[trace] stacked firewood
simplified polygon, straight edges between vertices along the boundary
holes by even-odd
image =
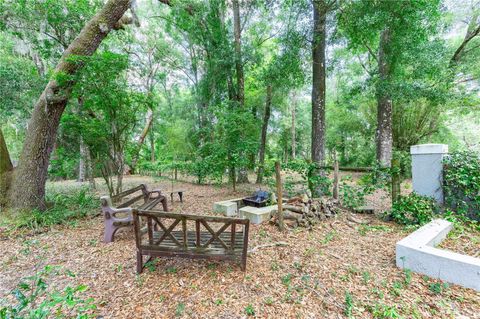
[[[339,212],[339,204],[338,200],[318,198],[310,198],[306,195],[290,198],[283,206],[283,212],[285,223],[288,226],[294,228],[299,226],[301,227],[310,228],[321,221],[334,216]],[[276,210],[272,215],[272,222],[276,224]]]

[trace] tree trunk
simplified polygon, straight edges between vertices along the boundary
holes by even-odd
[[[238,0],[232,0],[233,13],[234,23],[234,33],[235,55],[235,64],[237,84],[236,99],[238,103],[239,107],[243,109],[244,105],[244,74],[242,58],[241,39],[241,28],[240,15],[239,4]],[[249,183],[248,176],[248,171],[246,167],[241,167],[238,171],[238,176],[237,183]]]
[[[295,160],[296,156],[296,110],[296,106],[297,100],[296,93],[294,93],[294,95],[292,99],[292,117],[291,136],[291,143],[292,159]]]
[[[392,204],[396,202],[401,194],[401,182],[400,165],[400,161],[397,159],[392,159],[391,165],[392,169],[391,180],[391,196]]]
[[[82,135],[80,135],[79,138],[79,155],[78,176],[77,181],[80,182],[84,182],[86,178],[86,156],[87,158],[86,150],[86,146]],[[79,107],[75,109],[75,113],[76,115],[80,115],[82,111],[83,107],[84,101],[82,96],[81,96],[77,98],[78,106]]]
[[[95,175],[90,149],[87,145],[86,148],[86,159],[87,175],[89,183],[91,189],[96,189]]]
[[[147,113],[146,123],[144,128],[137,142],[136,150],[131,163],[130,168],[130,172],[132,175],[135,171],[136,165],[137,164],[142,146],[152,126],[153,122],[153,112],[150,108]]]
[[[261,136],[259,154],[259,159],[257,177],[256,183],[260,185],[263,181],[265,158],[266,141],[268,125],[271,113],[272,89],[271,85],[267,85],[266,96],[265,111],[264,115]]]
[[[116,159],[115,163],[117,182],[116,189],[116,193],[114,194],[118,194],[122,192],[123,186],[124,165],[124,156],[123,149],[121,150],[116,150],[117,154],[115,155]]]
[[[70,59],[74,56],[90,56],[95,52],[102,41],[117,24],[131,4],[129,0],[109,0],[103,7],[85,26],[77,37],[68,47],[56,68],[54,73],[70,76],[68,81],[57,82],[54,78],[50,80],[37,102],[34,108],[28,127],[18,166],[14,174],[10,199],[10,205],[18,209],[45,208],[45,186],[50,157],[54,145],[61,116],[70,97],[72,89],[76,81],[75,76],[84,64]]]
[[[241,39],[241,26],[240,19],[239,4],[238,0],[232,0],[233,9],[234,27],[235,56],[235,63],[237,82],[237,100],[242,109],[244,105],[244,75],[242,58]]]
[[[245,167],[241,167],[243,168],[239,168],[238,173],[237,183],[239,184],[244,183],[249,183],[248,174],[248,169]]]
[[[229,179],[232,184],[232,188],[235,193],[236,189],[236,168],[234,164],[232,164],[233,161],[229,156],[228,161],[230,163],[229,170]]]
[[[151,162],[154,163],[156,159],[155,154],[155,141],[153,127],[153,120],[152,120],[150,132],[150,139],[151,157]]]
[[[86,164],[87,152],[87,147],[85,144],[82,136],[80,136],[79,145],[80,143],[80,150],[79,169],[77,182],[83,182],[86,180],[87,170]]]
[[[326,71],[325,72],[326,64],[326,14],[327,12],[325,0],[316,0],[313,2],[314,18],[312,52],[312,125],[311,148],[311,156],[312,162],[318,167],[311,173],[318,176],[322,174],[320,167],[323,167],[325,156],[325,132],[326,128],[325,121]],[[318,197],[322,195],[321,188],[317,185],[312,185],[314,193],[313,196]]]
[[[11,176],[13,169],[13,167],[3,134],[1,127],[0,130],[0,208],[6,204],[7,194],[9,188]]]
[[[388,87],[390,79],[391,66],[389,60],[391,36],[391,31],[387,28],[381,32],[378,57],[379,82],[376,89],[377,101],[377,121],[376,142],[377,160],[383,167],[389,167],[391,162],[393,142],[392,125],[392,101]]]
[[[277,219],[280,231],[283,231],[285,228],[284,224],[283,207],[282,208],[283,202],[283,188],[281,176],[281,171],[280,162],[276,160],[275,165],[276,178],[277,200]]]
[[[313,45],[312,56],[313,54],[313,62],[312,69],[313,73],[312,84],[312,154],[312,161],[320,166],[323,165],[325,154],[325,99],[326,87],[325,78],[326,74],[325,69],[326,30],[326,3],[322,0],[317,0],[313,2],[314,12]]]

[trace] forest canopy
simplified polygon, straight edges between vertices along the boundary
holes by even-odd
[[[96,0],[22,1],[0,0],[0,147],[1,203],[21,208],[44,207],[45,183],[47,179],[73,179],[94,181],[94,177],[104,177],[112,194],[122,190],[122,175],[142,171],[181,170],[195,177],[199,183],[220,182],[226,178],[234,183],[255,182],[248,173],[254,173],[258,184],[272,169],[274,159],[286,163],[305,162],[328,165],[337,157],[342,167],[389,166],[392,156],[405,159],[411,145],[422,143],[447,143],[452,150],[479,149],[480,3],[476,1],[425,0],[419,1],[325,0],[279,1]]]

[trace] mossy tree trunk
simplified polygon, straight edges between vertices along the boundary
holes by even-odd
[[[18,209],[45,208],[45,185],[50,157],[55,141],[60,120],[71,94],[73,86],[76,82],[74,75],[78,73],[84,64],[70,60],[74,56],[91,56],[111,30],[119,27],[119,21],[130,6],[130,0],[109,0],[103,7],[84,27],[78,36],[67,48],[55,69],[55,75],[63,78],[62,82],[52,77],[35,105],[28,127],[23,147],[17,168],[14,172],[9,199],[9,205]]]
[[[326,129],[325,116],[326,82],[326,17],[328,9],[325,0],[315,0],[313,3],[313,31],[312,54],[312,93],[311,97],[312,107],[312,120],[311,143],[311,156],[312,162],[318,167],[312,173],[317,176],[323,175],[323,171],[319,168],[324,165],[325,155],[325,137]],[[322,195],[321,189],[316,184],[314,197],[318,197]]]
[[[327,4],[322,0],[313,1],[314,18],[312,56],[312,131],[312,143],[311,148],[312,162],[317,163],[318,166],[322,166],[325,156],[325,132],[326,128],[325,121],[325,108],[326,86],[326,53],[326,24]]]
[[[11,175],[13,170],[13,166],[10,157],[2,131],[0,127],[0,207],[4,206],[6,203],[8,189],[10,182]]]
[[[387,28],[381,32],[378,54],[379,82],[376,89],[377,101],[377,120],[376,143],[376,150],[377,160],[383,167],[389,167],[391,162],[392,156],[393,141],[392,122],[393,113],[392,110],[392,99],[390,95],[388,86],[390,81],[391,73],[391,65],[390,61],[391,57],[391,50],[390,46],[391,40],[391,31]]]

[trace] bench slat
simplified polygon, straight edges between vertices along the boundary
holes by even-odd
[[[129,207],[132,204],[140,200],[145,198],[143,194],[136,196],[125,202],[118,205],[118,209],[119,208]]]
[[[161,202],[163,198],[161,196],[160,198],[156,198],[152,200],[150,200],[140,206],[139,205],[139,209],[150,209],[156,206]]]
[[[137,192],[137,191],[145,189],[145,185],[141,184],[140,185],[131,189],[126,190],[114,196],[112,196],[112,200],[113,202],[117,202],[123,198],[124,197],[133,193]]]
[[[142,247],[142,251],[147,252],[145,251],[156,252],[154,251],[161,252],[170,252],[174,254],[185,254],[192,255],[199,254],[218,255],[237,256],[241,256],[242,252],[237,250],[235,251],[226,250],[221,248],[193,248],[173,247],[159,246],[161,247],[155,246],[146,245]]]
[[[219,222],[217,223],[226,222],[235,222],[239,224],[245,225],[249,223],[249,220],[245,218],[219,217],[221,216],[206,216],[186,214],[182,214],[172,213],[154,210],[135,209],[136,213],[141,213],[142,216],[155,216],[159,218],[182,219],[180,218],[185,217],[189,220],[201,220],[209,222]]]
[[[237,232],[234,237],[230,232],[224,232],[220,237],[225,240],[227,240],[231,238],[235,238],[234,247],[242,249],[243,247],[243,233]],[[196,247],[196,242],[197,238],[196,234],[189,232],[187,238],[187,243],[189,247]],[[178,247],[178,245],[169,238],[165,238],[159,246],[173,246]],[[207,232],[202,232],[199,237],[205,242],[211,238],[211,234]],[[153,234],[153,240],[156,241],[164,234],[160,231],[154,231]],[[183,231],[172,231],[171,235],[175,236],[178,240],[183,235]],[[219,242],[212,242],[210,246],[217,247],[221,247],[223,248]],[[146,245],[147,241],[143,242],[142,241],[142,245]]]

